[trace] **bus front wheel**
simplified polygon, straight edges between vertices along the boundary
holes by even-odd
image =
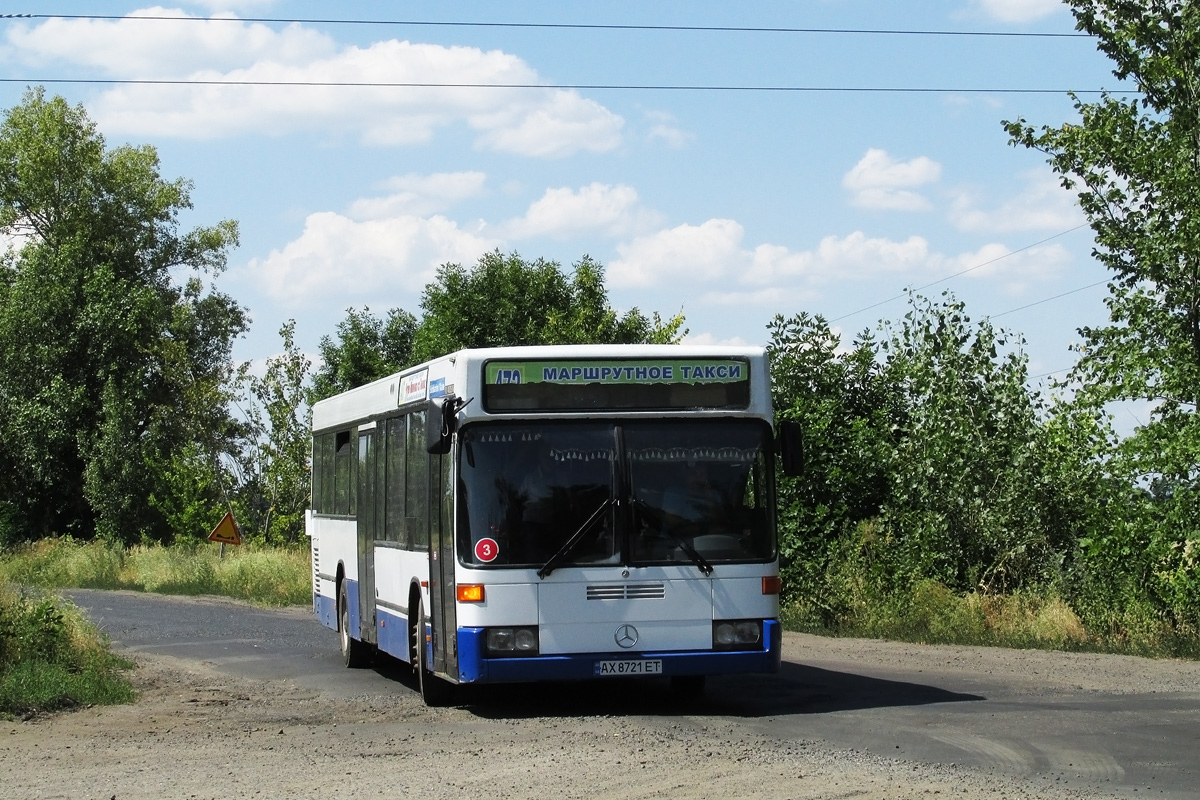
[[[432,707],[448,705],[451,699],[452,689],[451,685],[434,675],[428,664],[428,650],[425,632],[426,626],[423,608],[423,604],[418,604],[416,616],[416,631],[414,635],[414,642],[416,649],[414,665],[422,698],[426,705]]]

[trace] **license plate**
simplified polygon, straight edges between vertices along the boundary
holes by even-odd
[[[594,669],[594,676],[662,675],[662,659],[619,659],[617,660],[606,660],[595,662]]]

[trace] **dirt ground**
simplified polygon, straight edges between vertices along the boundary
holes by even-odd
[[[611,715],[590,710],[560,714],[482,714],[470,708],[426,709],[416,693],[401,685],[385,696],[337,697],[298,688],[289,682],[236,679],[197,662],[140,654],[133,677],[142,695],[134,706],[95,708],[0,724],[0,786],[6,798],[313,798],[418,797],[621,798],[927,798],[939,795],[960,798],[1056,798],[1092,796],[1086,791],[1061,789],[1044,779],[1027,782],[953,766],[928,766],[851,751],[836,751],[814,742],[763,737],[737,719],[673,713]],[[1192,691],[1200,682],[1200,664],[1089,655],[959,648],[931,649],[892,643],[789,636],[788,652],[820,652],[827,663],[881,664],[934,663],[942,674],[1000,670],[1033,687],[1060,684],[1065,688],[1104,691]]]

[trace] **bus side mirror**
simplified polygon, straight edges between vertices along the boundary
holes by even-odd
[[[790,477],[800,477],[804,471],[804,454],[802,430],[801,424],[794,420],[782,420],[779,424],[779,444],[783,473]]]
[[[447,454],[450,450],[451,438],[456,426],[458,405],[453,397],[429,399],[427,406],[425,420],[425,429],[426,451],[431,454]]]

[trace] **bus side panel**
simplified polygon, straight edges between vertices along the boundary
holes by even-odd
[[[310,513],[305,527],[310,537],[314,578],[314,612],[323,625],[336,630],[337,577],[340,566],[343,574],[356,584],[357,564],[356,524],[354,520],[336,519],[314,515]],[[357,614],[352,614],[352,627],[356,627]]]
[[[376,612],[379,626],[377,633],[378,649],[404,662],[409,662],[408,626],[406,617],[399,615],[395,610],[382,607],[378,607]]]
[[[377,634],[379,647],[395,657],[407,662],[409,658],[407,636],[407,624],[413,609],[409,608],[410,591],[413,581],[428,582],[428,557],[426,553],[400,549],[395,547],[376,547],[375,549],[375,583],[378,626]]]

